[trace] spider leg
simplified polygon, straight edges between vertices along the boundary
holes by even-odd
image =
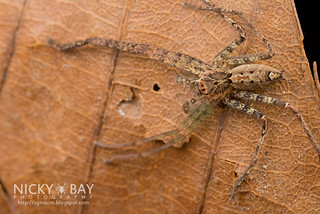
[[[260,53],[244,55],[239,56],[229,57],[226,58],[226,62],[230,65],[237,65],[251,63],[260,61],[270,59],[275,54],[271,54],[268,52],[263,52],[265,53]]]
[[[209,6],[210,7],[214,7],[214,5],[211,1],[207,0],[200,0]]]
[[[47,43],[52,47],[59,51],[64,51],[84,46],[89,44],[101,47],[105,47],[112,48],[134,54],[147,56],[150,59],[161,62],[170,66],[175,67],[180,69],[194,74],[198,76],[205,72],[207,69],[211,70],[211,66],[198,59],[188,55],[173,51],[161,48],[153,47],[147,44],[141,44],[126,42],[102,38],[88,38],[84,40],[80,40],[68,43],[61,44],[52,39],[47,38]]]
[[[220,13],[220,15],[232,25],[239,33],[239,37],[237,38],[233,41],[226,47],[214,57],[213,64],[216,62],[222,61],[223,60],[237,48],[246,38],[246,34],[244,30],[240,24],[234,21],[223,13]]]
[[[118,155],[105,160],[104,159],[104,163],[111,163],[117,161],[125,160],[133,158],[146,157],[161,151],[170,147],[182,141],[196,128],[207,118],[214,109],[215,105],[211,104],[212,103],[208,104],[204,101],[189,117],[180,124],[179,129],[177,129],[157,135],[153,136],[149,138],[143,139],[137,142],[121,144],[119,145],[104,145],[100,143],[96,143],[96,146],[106,149],[115,149],[125,147],[138,145],[146,143],[152,140],[160,139],[163,137],[171,136],[173,138],[169,142],[161,146],[146,152],[132,154],[122,155]]]
[[[234,96],[240,99],[255,101],[267,104],[275,105],[285,109],[289,109],[294,113],[301,123],[305,131],[309,138],[317,153],[319,158],[319,164],[320,162],[320,147],[311,131],[307,125],[304,119],[297,108],[290,104],[286,102],[279,99],[274,98],[253,93],[245,91],[235,92]]]
[[[237,16],[252,30],[253,30],[258,37],[266,46],[268,50],[267,52],[258,53],[245,55],[240,56],[228,57],[225,58],[228,64],[231,65],[236,65],[249,63],[256,62],[272,58],[275,54],[275,53],[272,48],[270,43],[249,21],[244,17],[242,13],[237,13]]]
[[[52,47],[59,51],[64,51],[84,46],[89,44],[97,46],[104,47],[112,48],[131,53],[141,55],[150,55],[150,52],[153,48],[149,46],[151,45],[145,44],[139,44],[114,40],[101,38],[88,38],[84,40],[79,40],[72,42],[61,44],[50,38],[47,38],[47,43]]]
[[[220,61],[224,59],[231,53],[245,40],[246,36],[246,34],[244,30],[241,25],[233,20],[229,17],[224,14],[225,13],[240,14],[240,12],[235,11],[216,7],[210,1],[206,0],[201,0],[205,3],[210,7],[200,7],[187,3],[183,2],[183,6],[184,5],[193,9],[200,10],[204,10],[217,12],[219,14],[230,24],[239,32],[239,37],[237,38],[233,41],[225,48],[221,51],[215,56],[212,64],[213,64]]]
[[[127,160],[127,159],[136,158],[141,158],[146,157],[159,152],[172,146],[176,143],[183,140],[187,136],[180,135],[179,136],[173,139],[169,142],[161,146],[154,149],[150,150],[146,152],[138,153],[123,155],[118,155],[110,158],[103,161],[105,164],[112,163],[116,161]]]
[[[234,10],[230,10],[216,7],[208,0],[201,0],[205,3],[210,7],[200,7],[187,3],[183,3],[184,5],[193,9],[211,11],[219,13],[222,17],[236,29],[239,33],[239,37],[230,43],[228,46],[215,56],[213,63],[218,62],[225,59],[228,64],[232,65],[236,65],[250,63],[268,59],[274,56],[275,54],[268,40],[250,23],[247,20],[242,13]],[[244,55],[242,56],[226,57],[231,53],[246,39],[246,35],[244,29],[240,24],[236,22],[226,15],[226,13],[233,14],[237,15],[249,28],[255,32],[260,40],[265,44],[268,49],[268,52]]]
[[[226,62],[230,65],[236,65],[249,63],[256,62],[269,59],[273,57],[275,54],[275,53],[272,48],[270,43],[254,26],[246,20],[246,19],[242,14],[238,14],[238,15],[247,26],[255,32],[258,37],[266,46],[268,50],[267,52],[258,53],[245,55],[230,57],[226,57]]]
[[[208,0],[200,0],[210,7],[200,7],[186,2],[182,2],[183,5],[187,7],[189,7],[193,9],[207,11],[213,11],[219,13],[227,13],[234,14],[238,15],[242,13],[241,12],[229,9],[226,9],[217,7],[212,3]]]
[[[110,150],[119,149],[127,147],[131,147],[140,145],[148,143],[158,139],[160,139],[166,136],[173,135],[173,134],[178,131],[176,130],[177,129],[173,130],[156,135],[146,138],[133,142],[131,142],[120,144],[113,145],[100,143],[101,142],[95,142],[95,146],[105,149]]]
[[[181,76],[177,76],[176,81],[178,84],[183,85],[189,85],[194,84],[197,79],[191,78],[185,78]]]
[[[229,199],[231,201],[233,200],[235,193],[237,189],[241,183],[250,172],[256,163],[258,159],[260,151],[261,151],[265,135],[266,134],[268,129],[267,120],[264,114],[240,102],[235,100],[231,100],[227,98],[226,97],[223,101],[227,106],[231,108],[245,113],[249,115],[253,116],[262,121],[262,128],[258,143],[255,151],[251,160],[250,164],[241,176],[237,181],[233,188],[232,194],[231,195]]]

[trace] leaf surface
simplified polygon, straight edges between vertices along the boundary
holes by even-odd
[[[156,142],[120,151],[108,151],[92,146],[95,140],[107,144],[117,144],[134,141],[173,129],[188,116],[182,112],[182,103],[191,96],[190,90],[177,84],[175,80],[180,71],[143,57],[108,49],[93,47],[85,47],[65,52],[57,52],[44,43],[48,36],[62,43],[92,37],[101,37],[137,43],[143,43],[184,53],[208,62],[221,50],[238,36],[237,31],[217,14],[192,10],[183,6],[179,0],[89,1],[51,1],[29,0],[24,3],[17,1],[11,25],[2,31],[0,53],[3,60],[0,73],[8,67],[0,97],[1,181],[8,194],[0,194],[3,212],[18,210],[22,213],[69,213],[73,212],[92,213],[252,213],[268,212],[281,213],[297,213],[320,212],[320,177],[317,155],[297,118],[290,111],[256,103],[248,103],[253,107],[263,112],[269,120],[269,131],[266,136],[263,150],[256,165],[237,191],[234,202],[228,201],[234,184],[248,165],[259,137],[261,122],[242,113],[217,107],[207,120],[192,134],[190,141],[181,148],[171,148],[146,158],[131,160],[104,166],[103,160],[118,154],[126,154],[144,151],[160,146],[162,142]],[[292,104],[299,109],[319,142],[320,138],[320,115],[319,98],[313,82],[303,47],[303,39],[292,1],[241,0],[233,1],[216,1],[216,6],[240,11],[271,43],[276,53],[275,57],[262,63],[284,71],[287,79],[256,93],[279,98]],[[38,183],[94,183],[93,198],[87,206],[20,206],[15,198],[12,206],[6,198],[13,198],[13,184]],[[238,55],[266,51],[262,43],[253,32],[247,29],[248,40],[234,53]],[[10,8],[12,3],[1,1],[3,5]],[[10,11],[1,6],[1,14]],[[196,5],[201,5],[201,1],[193,1]]]

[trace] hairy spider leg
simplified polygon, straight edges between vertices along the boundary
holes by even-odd
[[[140,55],[149,54],[151,48],[150,45],[146,44],[137,44],[129,42],[123,42],[115,40],[102,38],[88,38],[84,40],[78,40],[73,42],[65,43],[61,44],[50,38],[47,38],[47,43],[52,47],[59,51],[66,51],[72,49],[81,47],[89,44],[97,46],[104,47],[112,48],[131,53]]]
[[[200,0],[205,3],[208,7],[202,7],[191,4],[186,2],[182,2],[183,5],[185,6],[199,10],[213,11],[219,13],[228,13],[238,15],[242,13],[240,12],[235,10],[222,8],[216,7],[211,1],[207,0]]]
[[[236,65],[250,63],[264,60],[272,58],[275,54],[268,40],[250,23],[247,20],[242,13],[232,10],[215,7],[215,5],[208,0],[201,0],[205,3],[210,7],[200,7],[187,3],[182,4],[186,6],[194,9],[201,10],[217,12],[239,32],[239,37],[232,41],[228,46],[215,56],[213,63],[222,61],[224,58],[229,65]],[[226,57],[235,50],[246,38],[246,34],[242,26],[238,23],[233,20],[224,13],[228,13],[237,15],[238,17],[242,19],[245,24],[256,33],[258,37],[266,46],[268,48],[268,52],[265,52],[245,55],[229,57]]]
[[[224,59],[231,53],[245,40],[246,36],[246,34],[244,30],[241,25],[237,23],[223,13],[223,12],[237,14],[239,13],[236,11],[219,8],[215,7],[212,3],[208,1],[203,1],[210,7],[200,7],[187,3],[183,2],[183,5],[191,8],[196,10],[200,10],[213,11],[218,13],[219,14],[239,32],[239,37],[237,38],[233,41],[225,48],[221,51],[215,56],[212,64],[214,65],[215,63],[220,61]]]
[[[191,78],[185,78],[183,77],[178,75],[176,79],[176,82],[181,85],[185,85],[183,86],[194,84],[197,79]]]
[[[235,50],[246,38],[246,34],[244,30],[241,25],[237,23],[223,13],[220,13],[222,17],[230,23],[239,33],[239,37],[237,38],[233,41],[226,47],[214,57],[213,64],[216,62],[222,61],[223,60]]]
[[[232,201],[235,195],[235,193],[237,189],[242,182],[249,173],[256,163],[258,159],[263,144],[264,138],[267,132],[268,128],[267,120],[264,114],[258,111],[253,108],[242,103],[236,100],[230,100],[229,98],[225,98],[223,101],[227,106],[231,108],[245,113],[256,118],[261,120],[262,122],[262,127],[261,132],[257,146],[252,158],[250,162],[250,164],[241,176],[237,181],[233,188],[229,201]]]
[[[237,98],[246,100],[255,101],[267,104],[278,106],[285,109],[290,109],[300,121],[304,129],[316,151],[318,155],[319,161],[320,164],[320,148],[317,142],[315,137],[310,130],[301,114],[300,114],[298,109],[289,103],[286,102],[272,97],[256,94],[246,91],[240,91],[233,94]]]
[[[266,60],[272,58],[275,54],[275,53],[272,48],[270,43],[254,26],[250,23],[247,20],[241,13],[236,14],[238,15],[249,28],[255,32],[258,37],[266,46],[268,50],[267,52],[257,53],[244,55],[228,57],[225,58],[226,62],[230,65],[237,65],[244,64]]]
[[[95,144],[97,146],[104,149],[109,150],[119,149],[127,147],[131,147],[140,145],[145,144],[149,142],[151,142],[155,140],[163,138],[163,137],[176,134],[178,131],[179,130],[175,129],[173,130],[156,135],[133,142],[124,143],[120,144],[104,144],[96,141]]]
[[[172,146],[176,143],[183,140],[187,136],[182,135],[178,133],[174,132],[177,137],[174,137],[172,140],[165,144],[161,146],[154,149],[152,149],[146,152],[137,153],[124,155],[117,155],[103,161],[106,164],[112,163],[118,161],[130,159],[135,158],[141,157],[140,158],[146,157],[159,152]]]
[[[83,46],[90,44],[96,46],[112,48],[130,53],[141,55],[144,55],[153,60],[161,62],[168,65],[185,71],[190,72],[198,76],[207,71],[212,69],[211,66],[198,59],[185,54],[174,51],[167,50],[162,48],[153,47],[147,44],[139,44],[114,40],[110,39],[100,38],[88,38],[84,40],[80,40],[68,43],[61,44],[52,39],[47,38],[47,43],[52,47],[60,51],[64,51]]]
[[[117,161],[125,160],[133,158],[144,157],[149,156],[156,153],[175,145],[177,143],[181,142],[196,128],[208,117],[215,107],[212,103],[208,104],[204,101],[188,118],[181,123],[179,128],[159,135],[153,136],[147,139],[143,139],[139,142],[135,143],[126,143],[126,144],[110,146],[101,144],[102,143],[95,143],[99,147],[108,149],[113,148],[118,148],[136,145],[146,143],[150,140],[160,139],[157,137],[163,137],[167,135],[170,135],[174,138],[167,143],[161,146],[146,152],[138,153],[123,155],[118,155],[105,160],[104,159],[104,163],[111,163]]]

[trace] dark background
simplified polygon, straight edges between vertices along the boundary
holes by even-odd
[[[316,5],[316,1],[299,0],[295,0],[296,7],[301,26],[303,32],[304,38],[304,45],[306,54],[310,64],[311,69],[312,69],[312,65],[314,61],[317,61],[318,69],[318,73],[320,77],[320,73],[319,71],[320,67],[320,32],[317,28],[320,24],[320,8],[317,3]]]

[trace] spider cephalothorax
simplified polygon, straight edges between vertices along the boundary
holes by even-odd
[[[217,72],[213,73],[209,73],[208,75],[205,75],[195,82],[195,86],[197,87],[198,93],[199,95],[208,96],[213,96],[210,98],[215,99],[224,95],[224,94],[230,87],[230,83],[229,79],[230,75],[224,72]]]

